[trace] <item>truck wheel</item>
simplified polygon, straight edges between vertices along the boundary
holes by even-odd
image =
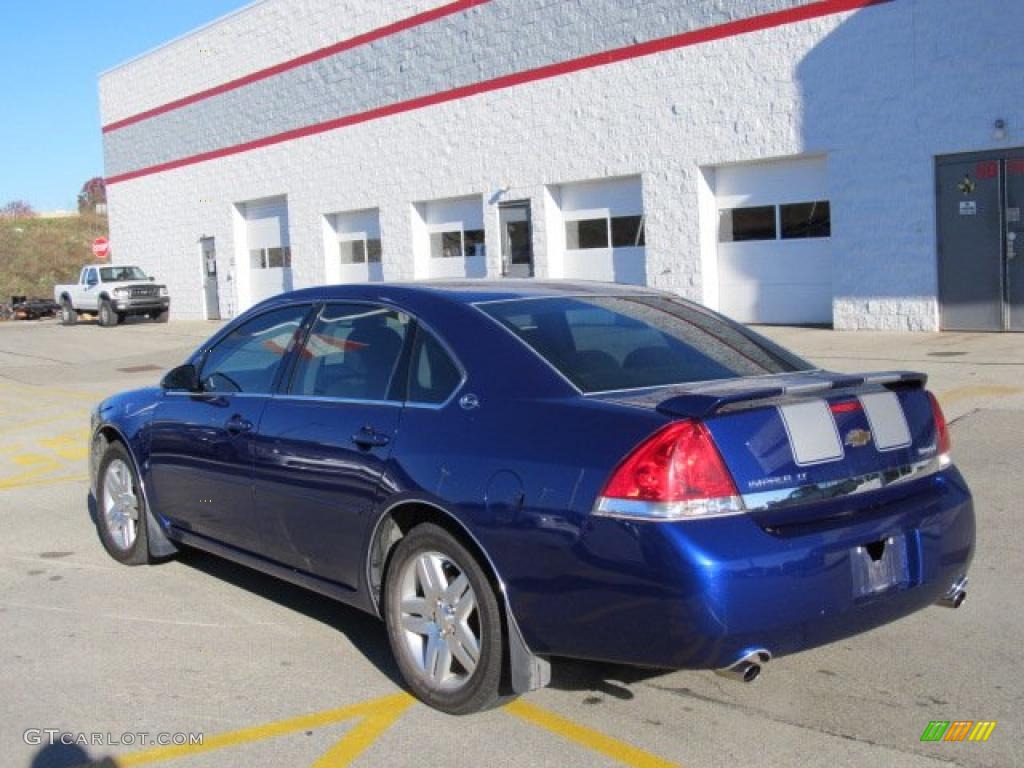
[[[109,300],[105,299],[101,301],[98,314],[98,322],[101,327],[112,327],[117,325],[118,321],[118,317]]]
[[[158,323],[167,323],[169,320],[169,310],[164,310],[153,315],[154,321]]]
[[[78,319],[78,312],[74,309],[70,299],[66,298],[62,300],[60,307],[60,321],[63,326],[71,326],[76,324]]]

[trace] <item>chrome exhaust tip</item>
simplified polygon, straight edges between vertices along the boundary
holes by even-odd
[[[967,576],[964,576],[957,579],[946,594],[937,603],[944,607],[956,609],[960,607],[966,599],[967,595],[966,589],[968,582]]]
[[[758,678],[763,668],[771,659],[771,653],[764,649],[758,649],[745,655],[729,666],[715,670],[716,674],[739,682],[750,683]]]

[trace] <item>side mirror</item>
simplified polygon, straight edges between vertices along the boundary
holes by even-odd
[[[148,278],[149,282],[153,282],[155,281],[155,277],[151,276],[149,277]]]
[[[198,372],[197,368],[191,364],[186,364],[177,367],[168,372],[163,378],[161,382],[161,387],[166,390],[173,391],[199,392],[201,390]]]

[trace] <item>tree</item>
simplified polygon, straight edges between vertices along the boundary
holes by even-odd
[[[36,213],[32,206],[27,202],[23,200],[16,200],[8,203],[0,209],[0,217],[13,218],[27,218],[34,217]]]
[[[105,180],[101,177],[94,177],[86,182],[83,186],[78,196],[78,208],[80,213],[96,213],[104,211],[107,200],[106,193]],[[99,206],[104,206],[104,208],[99,208]]]

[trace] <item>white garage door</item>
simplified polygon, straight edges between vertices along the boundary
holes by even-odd
[[[641,177],[627,177],[562,185],[557,189],[565,230],[565,245],[562,275],[568,279],[580,279],[643,285],[647,282],[644,216]]]
[[[429,277],[434,278],[483,278],[487,275],[485,238],[483,219],[483,202],[481,197],[470,197],[426,202],[420,207],[429,243]]]
[[[715,170],[715,191],[718,214],[718,244],[719,308],[725,314],[742,322],[792,324],[831,323],[833,290],[830,245],[831,226],[825,158],[802,158],[789,161],[722,167]]]
[[[246,233],[250,264],[250,299],[253,304],[292,289],[292,277],[287,200],[282,197],[244,203],[240,207],[246,222]]]

